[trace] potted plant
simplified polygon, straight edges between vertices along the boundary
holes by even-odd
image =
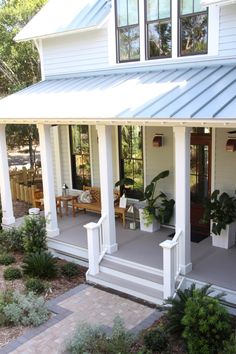
[[[115,183],[115,187],[119,187],[120,189],[120,194],[126,193],[127,189],[129,189],[129,185],[130,186],[134,185],[135,181],[131,178],[125,178],[127,177],[123,178],[119,180]]]
[[[220,190],[215,190],[210,197],[206,198],[204,205],[204,211],[203,215],[202,222],[205,223],[211,222],[211,230],[212,234],[213,246],[224,248],[229,248],[233,246],[235,242],[236,222],[236,198],[230,196],[225,192],[220,194]]]
[[[173,214],[173,210],[175,202],[173,199],[168,199],[166,195],[162,192],[156,196],[155,194],[156,190],[157,182],[161,179],[166,178],[169,174],[169,170],[165,170],[160,173],[152,179],[151,183],[145,188],[144,198],[146,205],[144,208],[139,208],[140,222],[140,229],[144,231],[151,232],[157,231],[160,227],[160,224],[167,223],[169,222]]]

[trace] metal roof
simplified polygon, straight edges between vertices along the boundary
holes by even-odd
[[[110,12],[110,7],[109,0],[50,0],[32,19],[15,37],[15,41],[24,41],[26,40],[59,35],[66,32],[72,32],[88,28],[95,28],[102,24],[104,20]]]
[[[215,65],[213,66],[186,67],[168,70],[154,69],[156,70],[122,73],[118,72],[88,75],[76,78],[46,80],[25,89],[0,100],[0,121],[15,120],[25,121],[30,120],[34,121],[41,120],[47,121],[54,120],[66,122],[75,119],[86,121],[92,120],[101,121],[129,121],[147,120],[152,122],[163,121],[175,121],[196,120],[209,122],[213,120],[219,121],[226,120],[236,123],[236,65]]]

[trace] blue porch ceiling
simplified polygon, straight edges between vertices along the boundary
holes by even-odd
[[[133,72],[120,73],[115,71],[102,74],[96,73],[81,77],[64,79],[56,79],[43,81],[0,100],[0,120],[17,119],[47,120],[65,120],[76,119],[89,121],[90,120],[138,120],[159,121],[166,120],[171,121],[198,120],[209,121],[213,119],[217,121],[226,120],[230,122],[236,122],[236,65],[216,65],[212,66],[192,67],[176,69]]]

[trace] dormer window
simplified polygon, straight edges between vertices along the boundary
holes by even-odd
[[[206,54],[207,52],[208,21],[208,16],[207,9],[200,4],[200,0],[180,0],[180,7],[179,11],[180,15],[180,37],[179,52],[180,56],[199,54]]]
[[[140,44],[139,21],[139,17],[138,0],[116,0],[116,22],[117,44],[117,58],[118,62],[134,61],[140,59]]]
[[[154,59],[167,57],[171,57],[171,0],[146,0],[145,4],[146,8],[146,22],[147,56],[148,59]]]

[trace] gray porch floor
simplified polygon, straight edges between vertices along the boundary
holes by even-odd
[[[193,270],[188,275],[188,277],[197,280],[210,283],[229,289],[236,291],[236,246],[228,250],[211,246],[211,236],[199,243],[191,243],[191,247]],[[163,241],[169,238],[167,236],[173,233],[173,229],[163,228],[159,232],[151,233],[143,232],[138,229],[133,231],[123,227],[119,219],[116,224],[118,251],[112,254],[112,256],[127,260],[151,267],[155,268],[162,269],[163,255],[162,248],[158,245]],[[59,227],[62,233],[54,239],[87,249],[86,229],[82,226],[89,222],[97,222],[100,216],[92,213],[83,214],[81,213],[75,217],[70,216],[63,216],[59,221]]]

